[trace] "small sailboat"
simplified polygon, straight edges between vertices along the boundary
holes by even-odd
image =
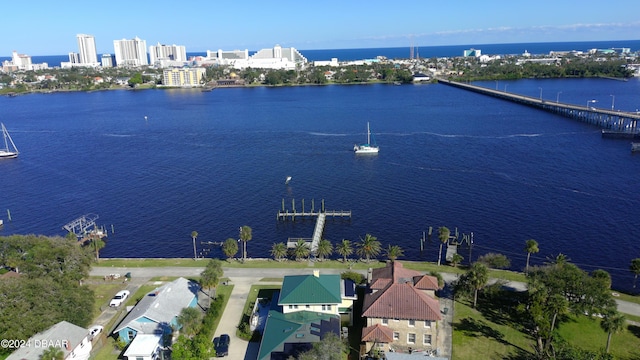
[[[290,182],[292,178],[291,176],[287,176],[285,182],[285,184],[289,184],[289,182]]]
[[[367,143],[358,145],[354,145],[354,152],[357,154],[376,154],[379,152],[379,148],[375,143],[375,137],[372,145],[371,140],[371,134],[370,129],[369,122],[367,122]]]
[[[19,152],[15,145],[6,128],[2,122],[0,125],[4,142],[4,148],[0,148],[0,159],[16,158],[18,156]]]

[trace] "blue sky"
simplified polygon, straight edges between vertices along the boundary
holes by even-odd
[[[522,1],[518,0],[459,0],[439,1],[417,0],[330,0],[318,1],[282,0],[278,1],[256,0],[216,1],[122,0],[100,1],[72,0],[52,1],[33,0],[28,2],[11,1],[3,2],[0,36],[0,57],[10,56],[13,50],[30,55],[59,55],[78,51],[76,34],[82,33],[95,35],[98,53],[113,53],[113,40],[138,37],[147,41],[147,46],[159,43],[185,45],[188,52],[242,49],[255,50],[272,47],[277,44],[302,50],[321,49],[427,46],[502,43],[617,40],[640,40],[640,0],[585,0],[581,1],[555,0]]]

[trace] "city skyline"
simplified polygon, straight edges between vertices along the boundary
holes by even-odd
[[[610,0],[604,8],[601,2],[593,0],[583,1],[579,4],[545,0],[529,3],[489,0],[482,2],[428,2],[417,0],[402,0],[392,4],[376,0],[366,2],[329,0],[303,9],[294,1],[277,2],[277,7],[268,2],[249,0],[234,3],[207,2],[184,6],[165,0],[158,0],[151,5],[143,2],[127,2],[116,0],[103,7],[87,7],[85,2],[74,0],[65,1],[63,6],[43,0],[33,0],[27,12],[20,3],[12,2],[3,5],[3,12],[8,15],[3,20],[4,29],[19,29],[19,31],[5,31],[0,47],[0,56],[9,56],[13,50],[33,56],[65,54],[78,51],[76,34],[89,34],[94,36],[98,54],[114,53],[113,40],[140,38],[150,44],[182,45],[190,52],[223,49],[255,50],[272,47],[276,44],[306,50],[325,49],[395,47],[509,43],[618,40],[637,40],[640,36],[640,23],[636,15],[640,10],[640,3],[620,0]],[[199,16],[178,16],[174,19],[171,14],[192,13]]]

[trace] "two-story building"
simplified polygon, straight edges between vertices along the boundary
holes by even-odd
[[[363,355],[372,351],[410,353],[436,350],[438,331],[437,321],[441,320],[439,302],[435,297],[435,291],[439,288],[437,277],[421,274],[417,271],[405,269],[399,261],[388,262],[386,267],[372,270],[367,291],[364,298],[362,317],[366,317],[366,325],[363,329],[361,351]]]
[[[319,342],[330,332],[340,336],[341,322],[341,315],[347,319],[352,319],[350,314],[355,298],[355,286],[351,280],[342,280],[339,275],[320,275],[319,271],[314,271],[313,275],[302,275],[286,276],[283,281],[281,291],[275,296],[267,318],[261,342],[258,356],[258,360],[275,360],[286,359],[293,354],[309,350],[315,342]]]

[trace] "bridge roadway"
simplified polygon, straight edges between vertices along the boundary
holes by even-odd
[[[448,80],[441,78],[437,78],[439,83],[510,101],[537,108],[571,118],[597,126],[602,129],[609,130],[623,137],[640,137],[640,129],[637,124],[640,119],[640,113],[636,112],[628,112],[616,110],[610,110],[588,106],[583,106],[559,102],[548,101],[544,99],[511,93],[505,91],[495,90],[475,85]]]

